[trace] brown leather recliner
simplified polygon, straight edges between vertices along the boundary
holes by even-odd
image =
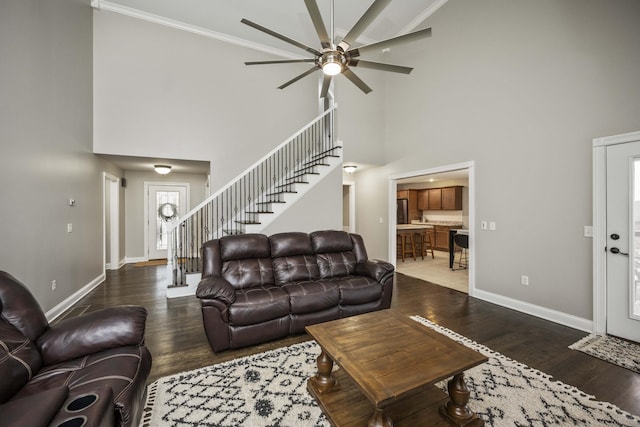
[[[151,366],[151,355],[143,343],[147,310],[138,306],[122,306],[110,307],[65,320],[53,326],[49,324],[37,301],[25,286],[8,273],[0,271],[0,423],[3,427],[14,426],[137,426],[143,409],[146,392],[146,382]]]
[[[227,236],[206,242],[202,247],[203,266],[202,279],[195,294],[201,301],[204,329],[214,352],[246,346],[303,332],[304,326],[390,307],[395,269],[392,265],[383,261],[369,260],[361,235],[329,230],[310,233],[294,232],[275,234],[269,237],[262,234],[251,234]]]

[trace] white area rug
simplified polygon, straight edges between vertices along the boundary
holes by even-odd
[[[146,427],[183,426],[249,426],[253,427],[300,426],[328,426],[329,424],[306,389],[306,380],[315,373],[319,347],[312,341],[291,346],[163,378],[150,385],[147,402],[141,425]],[[590,396],[573,387],[552,379],[547,375],[510,359],[441,326],[415,315],[413,319],[489,357],[489,362],[465,372],[466,383],[471,393],[470,407],[484,419],[487,426],[551,426],[555,425],[604,426],[640,426],[640,418],[623,411],[611,404],[596,401]],[[437,385],[445,390],[445,381]]]
[[[592,356],[620,366],[640,374],[640,345],[614,337],[591,334],[568,347],[568,348],[580,351]]]

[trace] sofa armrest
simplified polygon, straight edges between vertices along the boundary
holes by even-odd
[[[106,308],[65,320],[56,325],[49,328],[37,341],[45,365],[49,365],[95,353],[104,350],[123,346],[140,345],[144,343],[145,324],[147,315],[146,309],[139,306],[124,305]]]
[[[367,260],[367,261],[356,263],[356,274],[370,277],[381,283],[385,276],[393,273],[394,269],[393,265],[384,261],[376,260]]]
[[[222,301],[228,306],[235,302],[236,296],[234,288],[228,281],[221,277],[217,276],[210,276],[200,281],[197,288],[196,296],[201,299],[214,299]]]

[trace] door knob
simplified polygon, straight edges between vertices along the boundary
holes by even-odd
[[[618,234],[614,233],[610,235],[610,238],[613,240],[617,240],[621,237]]]
[[[614,254],[619,254],[628,256],[628,253],[621,252],[618,247],[612,247],[611,249],[610,247],[610,252]]]

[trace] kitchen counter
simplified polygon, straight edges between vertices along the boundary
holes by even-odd
[[[439,226],[458,227],[462,227],[463,223],[462,222],[454,221],[430,221],[424,222],[413,220],[412,219],[411,225],[418,225]]]
[[[417,224],[413,223],[411,224],[397,224],[397,230],[418,230],[430,228],[433,228],[433,225],[432,225],[424,223]]]

